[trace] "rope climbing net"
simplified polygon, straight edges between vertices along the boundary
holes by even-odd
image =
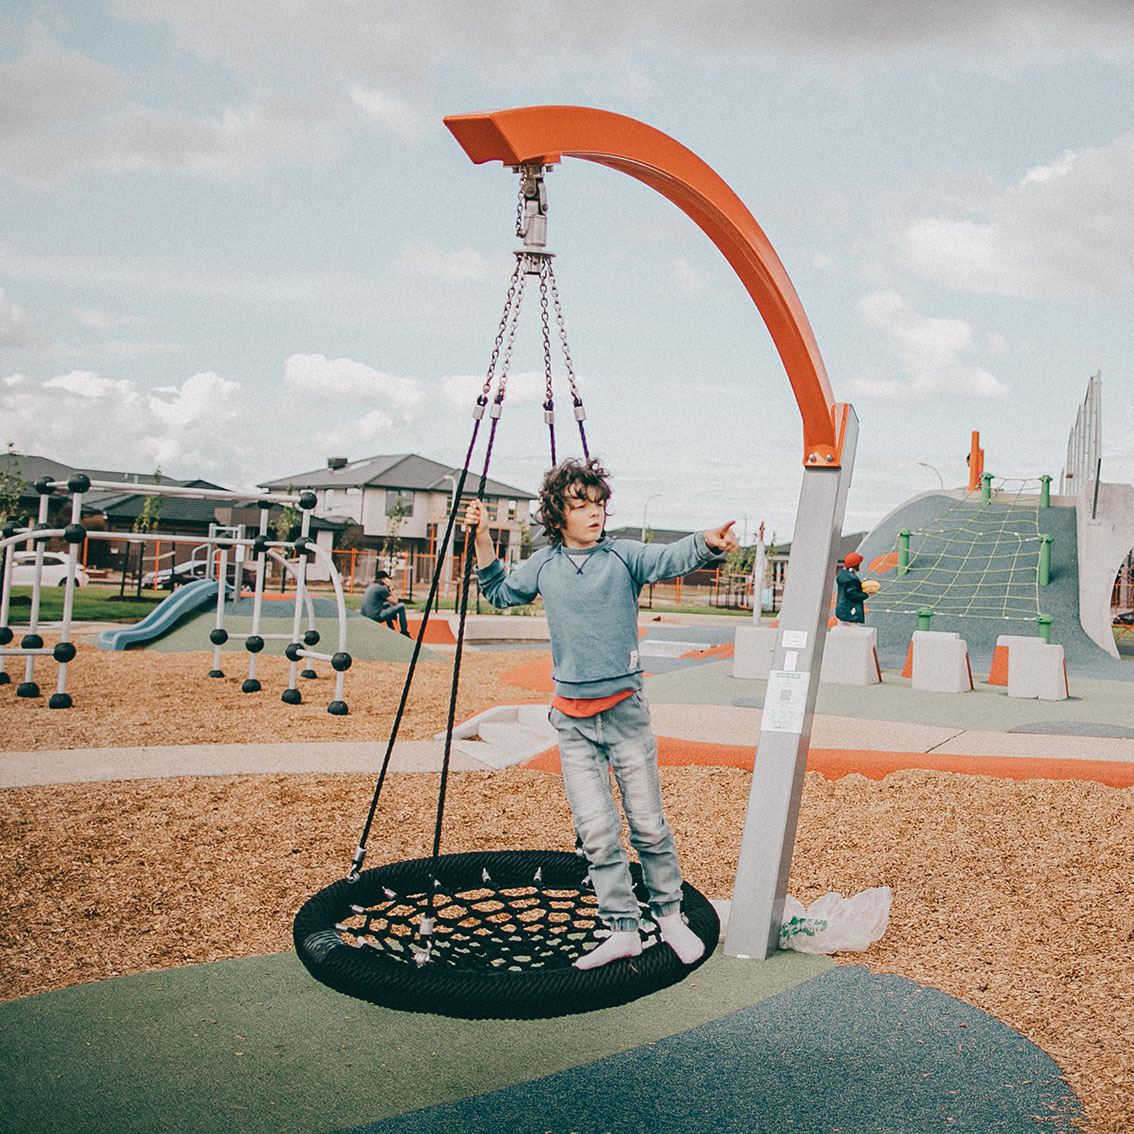
[[[1045,535],[1040,531],[1038,481],[1000,480],[985,499],[980,491],[970,492],[927,526],[909,532],[908,573],[901,573],[902,535],[896,536],[892,551],[869,564],[872,570],[884,569],[886,573],[877,578],[880,586],[870,602],[871,613],[914,614],[927,607],[936,615],[967,618],[1033,621],[1040,615],[1040,571]]]

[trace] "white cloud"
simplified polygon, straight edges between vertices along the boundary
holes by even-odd
[[[852,377],[846,384],[847,396],[893,401],[923,401],[933,399],[987,399],[1007,396],[1009,389],[985,369],[966,363],[963,356],[974,351],[973,327],[960,319],[924,316],[914,310],[894,291],[874,291],[862,297],[856,307],[860,322],[880,332],[885,349],[895,360],[904,379],[867,375]]]
[[[290,356],[285,362],[284,381],[292,404],[301,404],[309,399],[326,400],[354,405],[361,403],[398,411],[403,416],[415,411],[424,404],[425,396],[421,384],[415,379],[393,376],[347,358],[328,360],[324,355],[297,355]]]
[[[339,423],[316,432],[314,438],[316,447],[327,453],[369,451],[371,447],[381,447],[395,436],[396,424],[392,416],[379,410],[371,410],[356,421]]]
[[[483,389],[484,375],[454,375],[445,377],[442,381],[442,394],[450,409],[470,412]],[[546,395],[546,377],[541,371],[516,371],[508,374],[505,390],[505,407],[513,403],[529,404],[537,400],[542,401]],[[496,372],[490,397],[495,397],[496,381],[500,374]],[[557,403],[560,386],[564,383],[556,379]],[[558,404],[555,417],[560,417]]]
[[[434,124],[420,111],[403,100],[378,90],[355,85],[350,92],[351,101],[365,113],[367,117],[383,126],[405,141],[415,142],[424,139],[435,129]]]
[[[50,42],[37,42],[21,59],[0,63],[0,154],[19,143],[33,130],[81,122],[108,110],[115,104],[126,84],[125,78],[112,68]]]
[[[90,371],[72,371],[67,374],[50,379],[43,383],[43,389],[60,390],[87,400],[110,399],[118,400],[123,404],[131,404],[137,401],[139,396],[133,384],[127,380],[112,380]]]
[[[50,339],[22,309],[6,300],[4,290],[0,288],[0,346],[12,349],[39,349],[50,345]]]
[[[451,60],[521,90],[529,74],[515,62],[532,58],[532,43],[555,43],[555,54],[539,56],[543,79],[572,71],[621,100],[641,101],[655,81],[637,62],[644,50],[710,60],[793,56],[852,68],[873,57],[942,56],[997,68],[1084,56],[1134,58],[1134,8],[1126,4],[1087,0],[1070,7],[1061,0],[1032,0],[1023,14],[1017,0],[958,0],[948,5],[909,4],[896,0],[845,0],[834,13],[828,0],[803,0],[793,5],[733,0],[691,6],[683,0],[650,0],[630,18],[616,6],[567,4],[513,7],[476,0],[457,5],[406,5],[390,0],[335,5],[319,0],[116,0],[114,11],[119,20],[159,23],[169,27],[184,50],[215,66],[219,60],[245,88],[226,110],[191,113],[130,102],[126,77],[119,70],[53,43],[41,27],[28,54],[0,67],[0,170],[27,184],[48,187],[83,169],[179,171],[223,178],[252,177],[271,163],[320,161],[336,149],[359,113],[409,144],[440,129],[432,95],[436,74]],[[172,79],[187,87],[189,69],[174,58]]]
[[[953,0],[948,4],[913,4],[900,0],[847,0],[834,7],[826,0],[800,0],[795,4],[763,3],[755,5],[738,0],[710,5],[710,11],[671,0],[653,7],[664,10],[669,37],[685,36],[704,46],[731,53],[771,49],[838,56],[857,48],[861,53],[887,56],[930,52],[1005,66],[1033,59],[1060,59],[1082,55],[1113,57],[1134,54],[1134,19],[1129,7],[1104,0],[1086,0],[1071,7],[1060,0],[1032,0],[1024,7],[1015,0]]]
[[[1038,166],[1028,170],[1022,179],[1020,184],[1027,184],[1033,182],[1045,182],[1056,178],[1065,176],[1070,173],[1074,165],[1076,156],[1073,151],[1065,151],[1062,157],[1052,164],[1045,166]]]
[[[630,11],[619,5],[562,4],[507,6],[487,0],[468,0],[460,5],[405,5],[392,0],[330,5],[318,0],[245,0],[240,5],[221,0],[116,0],[120,15],[164,22],[193,50],[260,77],[273,50],[304,59],[316,57],[330,70],[401,91],[420,89],[440,59],[458,56],[466,66],[487,68],[532,58],[532,44],[555,43],[556,53],[539,57],[541,68],[565,68],[572,60],[597,61],[660,44],[700,53],[710,58],[794,54],[808,57],[825,56],[842,64],[849,56],[936,53],[1002,67],[1035,59],[1061,59],[1085,55],[1113,58],[1134,55],[1134,11],[1120,0],[1028,0],[955,0],[948,4],[915,4],[899,0],[801,0],[789,5],[769,0],[713,0],[692,6],[685,0],[647,0]]]
[[[143,390],[129,380],[108,378],[92,371],[71,371],[38,384],[16,373],[0,380],[0,418],[17,450],[95,467],[115,467],[134,470],[155,467],[230,478],[250,463],[250,444],[239,439],[253,439],[254,415],[244,401],[240,385],[208,372],[192,375],[180,386]],[[218,436],[231,439],[226,446],[218,446]]]
[[[511,268],[503,258],[489,258],[471,249],[462,249],[452,252],[444,252],[434,243],[412,243],[406,245],[400,250],[393,263],[394,269],[402,274],[419,276],[449,284],[471,281],[498,281],[507,279]]]
[[[44,189],[83,169],[191,172],[226,178],[244,177],[259,171],[270,162],[319,160],[334,144],[333,103],[315,87],[300,95],[265,91],[249,92],[243,105],[231,107],[212,117],[138,105],[125,99],[126,78],[112,68],[48,42],[38,42],[19,60],[0,64],[0,171],[23,183]]]
[[[918,217],[907,225],[898,240],[899,256],[905,267],[924,277],[958,290],[1005,296],[1120,299],[1134,291],[1134,131],[1119,137],[1112,146],[1068,152],[1049,164],[1028,170],[1016,184],[994,191],[985,191],[970,201],[967,216],[943,214]]]
[[[669,275],[669,280],[671,284],[679,294],[688,295],[700,293],[706,291],[709,285],[710,278],[709,274],[693,266],[683,257],[678,257],[673,261]]]

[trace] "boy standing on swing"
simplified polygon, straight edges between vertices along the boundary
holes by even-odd
[[[605,537],[606,504],[612,494],[605,469],[594,458],[565,460],[547,473],[540,488],[538,520],[545,526],[550,543],[507,574],[494,553],[484,505],[476,499],[466,508],[465,523],[474,529],[480,593],[497,608],[525,604],[542,594],[551,639],[555,690],[549,717],[558,731],[563,783],[598,902],[598,914],[609,930],[608,939],[574,962],[576,968],[591,969],[641,952],[639,908],[621,838],[622,825],[609,780],[613,769],[629,825],[630,841],[640,860],[652,911],[662,938],[685,964],[693,964],[705,951],[681,915],[682,877],[672,834],[663,814],[656,746],[644,697],[638,647],[638,596],[644,584],[683,575],[739,547],[731,522],[664,546]]]

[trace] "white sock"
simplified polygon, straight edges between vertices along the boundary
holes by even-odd
[[[680,912],[656,918],[662,940],[671,947],[681,961],[687,965],[692,964],[703,955],[705,947],[703,942],[688,926]]]
[[[611,931],[608,938],[593,950],[580,957],[573,963],[573,967],[582,970],[597,968],[620,958],[639,955],[642,950],[641,940],[637,931]]]

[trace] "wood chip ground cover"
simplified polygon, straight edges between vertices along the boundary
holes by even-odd
[[[1134,1126],[1134,871],[1134,792],[1079,781],[1020,781],[905,770],[875,782],[856,775],[832,782],[808,773],[789,891],[806,903],[831,889],[846,894],[888,884],[895,894],[889,930],[869,952],[839,958],[930,984],[1014,1026],[1058,1061],[1099,1134],[1127,1134]],[[6,999],[112,975],[288,949],[293,913],[307,896],[344,873],[374,787],[372,778],[353,774],[168,779],[11,789],[0,793],[0,855],[7,909],[0,931],[0,996]],[[69,684],[77,707],[57,712],[2,691],[0,746],[6,751],[170,744],[360,740],[386,737],[405,673],[403,666],[358,662],[348,676],[349,717],[328,716],[329,679],[305,687],[305,705],[283,707],[276,691],[257,697],[239,694],[240,675],[208,680],[209,654],[85,653]],[[570,821],[557,776],[516,770],[452,775],[444,851],[528,845],[570,849]],[[710,897],[729,897],[750,777],[736,768],[663,768],[666,806],[689,879]],[[391,861],[429,853],[438,776],[393,774],[386,783],[368,862]],[[523,699],[495,675],[531,657],[529,652],[487,651],[465,656],[459,717],[495,701]],[[442,725],[452,670],[446,661],[421,665],[402,736],[429,737]],[[282,689],[286,664],[266,657],[260,671]]]

